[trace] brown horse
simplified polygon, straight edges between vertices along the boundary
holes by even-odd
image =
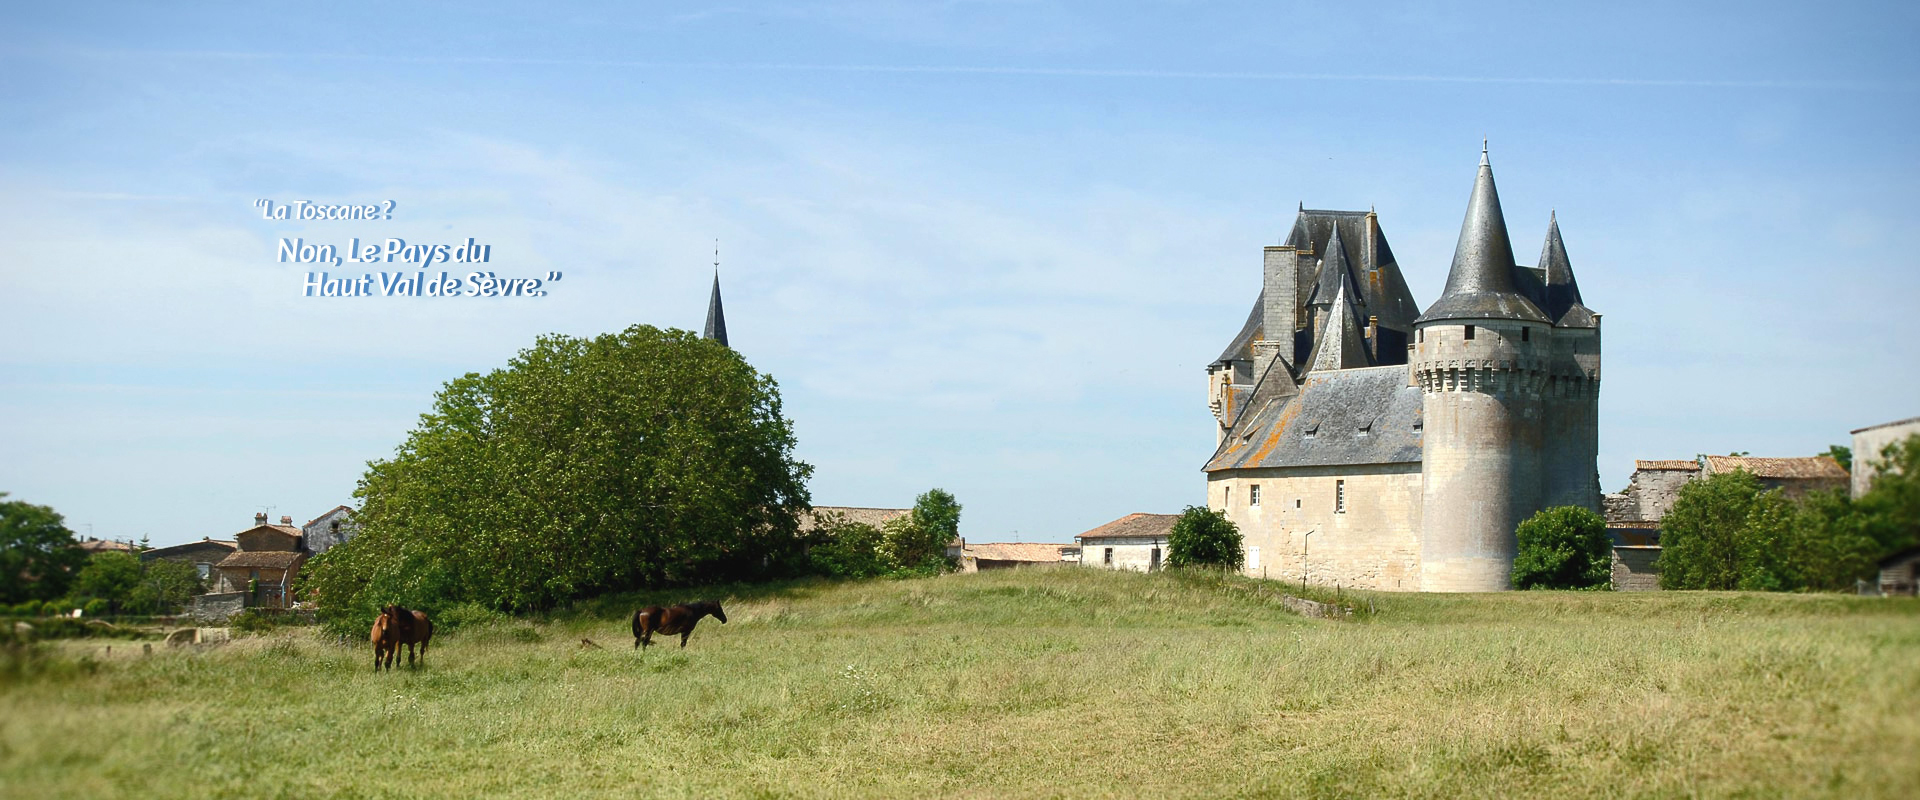
[[[386,669],[391,670],[397,657],[399,646],[405,644],[408,650],[408,666],[415,666],[414,644],[419,644],[418,658],[420,666],[424,666],[424,659],[433,631],[432,624],[424,612],[409,610],[396,605],[382,607],[380,615],[376,620],[370,636],[375,652],[375,668],[378,672],[384,664]]]
[[[632,630],[635,637],[635,648],[643,648],[650,645],[652,635],[657,632],[666,635],[680,635],[681,647],[685,648],[688,638],[701,618],[710,614],[724,624],[727,619],[719,603],[714,601],[699,601],[667,608],[649,607],[636,611],[632,619]]]

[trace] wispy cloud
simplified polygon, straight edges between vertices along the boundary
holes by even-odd
[[[774,62],[676,61],[480,56],[415,56],[353,53],[180,50],[35,49],[13,48],[0,51],[8,57],[61,56],[93,59],[239,61],[329,61],[443,65],[560,66],[665,70],[869,74],[907,74],[1207,81],[1536,85],[1799,90],[1834,90],[1864,92],[1913,92],[1920,87],[1915,81],[1886,81],[1787,79],[1654,78],[1622,76],[1548,76],[1258,71],[938,64],[851,64]]]

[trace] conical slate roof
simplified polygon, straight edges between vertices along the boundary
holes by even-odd
[[[1596,327],[1597,323],[1591,310],[1584,306],[1557,223],[1557,214],[1550,214],[1550,226],[1538,265],[1545,271],[1546,306],[1542,309],[1559,327]]]
[[[713,283],[706,322],[702,337],[715,340],[724,346],[729,346],[724,317],[720,287],[717,270],[716,270]]]
[[[1424,323],[1448,319],[1509,319],[1551,323],[1550,319],[1533,303],[1517,291],[1513,276],[1516,266],[1489,162],[1484,151],[1443,295],[1415,322]]]
[[[1331,313],[1308,361],[1308,372],[1359,368],[1373,366],[1351,299],[1354,293],[1351,278],[1342,273],[1331,302]]]

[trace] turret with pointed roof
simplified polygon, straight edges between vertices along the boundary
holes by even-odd
[[[1550,214],[1550,225],[1538,265],[1545,273],[1545,294],[1546,304],[1543,310],[1557,326],[1571,328],[1589,328],[1598,326],[1594,313],[1583,305],[1579,289],[1570,264],[1557,222],[1557,212]]]
[[[1509,237],[1485,147],[1443,295],[1415,323],[1419,324],[1448,319],[1504,319],[1551,322],[1544,313],[1516,289],[1514,275],[1516,268]]]

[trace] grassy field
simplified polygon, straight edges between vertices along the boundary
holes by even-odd
[[[544,621],[511,621],[457,631],[437,642],[425,669],[373,675],[369,647],[330,642],[315,629],[294,629],[201,650],[156,648],[149,658],[128,642],[62,642],[49,657],[10,660],[0,688],[0,797],[683,797],[1762,796],[1911,797],[1920,791],[1920,602],[1826,596],[1689,593],[1519,593],[1473,596],[1368,595],[1378,613],[1340,622],[1293,617],[1249,581],[1056,569],[959,575],[927,580],[773,587],[725,596],[730,624],[705,620],[686,650],[631,651],[624,598]]]

